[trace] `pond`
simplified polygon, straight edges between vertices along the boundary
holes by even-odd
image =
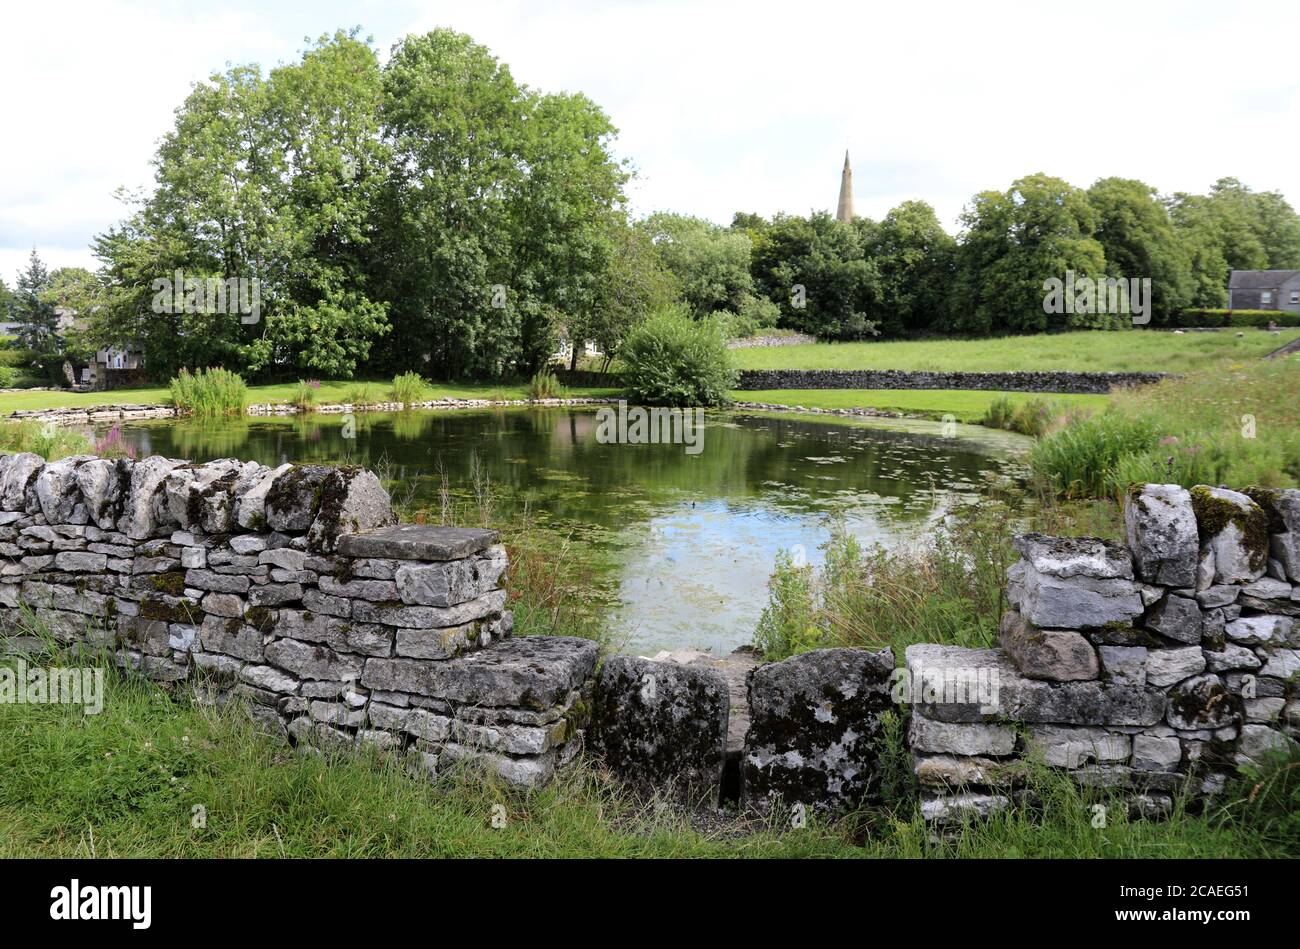
[[[955,498],[973,496],[990,476],[1022,477],[1026,438],[973,426],[944,430],[941,423],[903,420],[826,420],[811,416],[732,412],[708,414],[699,446],[676,444],[607,444],[598,439],[598,412],[587,407],[360,413],[349,426],[341,416],[317,415],[204,423],[140,422],[123,425],[123,440],[141,452],[202,461],[228,457],[264,462],[350,462],[388,471],[395,500],[408,509],[427,508],[438,516],[443,478],[463,498],[476,482],[490,484],[494,517],[511,523],[525,511],[539,524],[571,533],[576,543],[592,544],[611,559],[618,594],[612,617],[615,646],[638,655],[693,645],[721,654],[749,642],[767,596],[766,584],[780,549],[818,561],[832,515],[867,544],[897,545],[929,534]]]

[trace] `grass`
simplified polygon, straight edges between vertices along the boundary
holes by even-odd
[[[1052,497],[1026,496],[1014,488],[989,486],[980,502],[957,507],[933,536],[903,549],[866,548],[833,521],[822,567],[796,564],[781,553],[769,582],[769,602],[755,631],[754,644],[769,662],[812,649],[841,647],[877,649],[892,647],[900,663],[906,646],[923,642],[983,648],[996,645],[998,622],[1006,606],[1004,592],[1007,568],[1019,557],[1012,544],[1015,535],[1036,529],[1051,534],[1100,536],[1118,540],[1123,532],[1119,508],[1113,501],[1057,503]]]
[[[868,408],[938,419],[950,413],[957,422],[979,424],[996,401],[1004,399],[1017,406],[1041,397],[1031,394],[965,390],[850,390],[830,389],[790,390],[736,390],[729,393],[734,400],[770,403],[800,407],[832,409]],[[1063,394],[1050,396],[1065,407],[1099,410],[1107,405],[1108,397],[1104,395]]]
[[[184,368],[169,384],[169,401],[177,409],[199,418],[214,418],[243,415],[249,400],[247,387],[242,377],[237,374],[221,368],[199,369],[192,373]]]
[[[80,433],[51,424],[32,421],[0,421],[0,453],[31,452],[40,455],[49,462],[72,455],[89,453],[92,449],[91,441]]]
[[[1295,780],[1281,770],[1242,783],[1224,810],[1197,816],[1180,809],[1167,821],[1128,820],[1117,803],[1105,828],[1092,827],[1092,803],[1109,801],[1104,792],[1080,790],[1058,775],[1035,775],[1041,811],[1018,810],[965,828],[949,839],[934,838],[916,813],[904,774],[893,776],[897,799],[829,825],[813,819],[796,829],[781,814],[766,823],[743,823],[734,815],[701,831],[681,812],[633,800],[592,761],[585,761],[547,788],[523,793],[454,769],[433,782],[409,774],[398,759],[372,755],[303,755],[256,729],[234,703],[218,708],[200,703],[188,687],[169,692],[154,684],[106,670],[103,713],[87,716],[76,706],[3,704],[0,712],[0,857],[212,858],[253,857],[654,857],[1228,857],[1296,855]],[[909,762],[895,747],[886,756],[901,771]],[[901,742],[901,729],[893,728],[891,743]]]
[[[1300,329],[1288,329],[1276,334],[1248,328],[1240,338],[1233,331],[1197,332],[1178,335],[1165,331],[1078,332],[965,340],[952,339],[812,344],[734,350],[736,364],[743,369],[880,369],[944,371],[1032,371],[1055,370],[1098,371],[1159,371],[1182,373],[1215,368],[1231,362],[1258,358],[1300,336]]]
[[[128,404],[161,405],[171,404],[169,390],[163,386],[98,392],[73,392],[41,391],[0,393],[0,413],[22,410],[37,410],[55,408],[84,408],[94,406]],[[439,384],[430,384],[426,399],[466,399],[519,400],[528,398],[526,385],[480,384]],[[376,401],[382,401],[385,393],[392,385],[392,380],[323,380],[315,391],[316,404],[346,402],[348,396],[368,386]],[[293,404],[298,393],[299,382],[248,386],[249,403],[272,403]],[[617,389],[575,388],[569,392],[571,397],[614,397],[619,393]]]
[[[1030,461],[1041,480],[1052,490],[1065,496],[1119,496],[1131,483],[1157,481],[1166,483],[1280,487],[1300,485],[1300,356],[1238,364],[1114,395],[1108,412],[1075,421],[1037,442]]]
[[[566,397],[567,391],[565,387],[560,384],[556,376],[549,366],[546,366],[536,372],[528,384],[529,397],[535,399],[554,399]]]
[[[389,394],[390,401],[409,403],[428,400],[429,396],[430,385],[415,372],[408,372],[394,376]]]

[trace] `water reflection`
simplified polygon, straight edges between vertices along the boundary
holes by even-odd
[[[970,493],[990,475],[1020,475],[1024,438],[962,426],[955,437],[942,437],[938,423],[894,422],[826,423],[804,417],[720,413],[709,416],[700,454],[687,454],[682,445],[599,444],[595,411],[579,409],[502,409],[457,412],[363,413],[355,416],[355,438],[344,438],[344,420],[339,415],[235,420],[214,424],[143,422],[124,425],[123,439],[142,451],[201,461],[222,457],[255,459],[271,466],[285,462],[348,462],[374,467],[383,459],[415,503],[437,509],[441,467],[453,487],[468,487],[475,464],[492,479],[498,507],[512,513],[524,507],[553,525],[577,527],[584,538],[618,553],[622,604],[614,618],[634,652],[694,644],[722,651],[748,641],[766,596],[765,585],[777,551],[801,543],[813,561],[825,536],[824,516],[836,511],[858,537],[889,545],[927,531],[949,498]]]

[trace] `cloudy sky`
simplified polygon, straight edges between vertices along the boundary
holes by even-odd
[[[1278,190],[1300,206],[1300,72],[1288,43],[1300,34],[1300,3],[1098,2],[1089,4],[996,2],[912,3],[672,0],[403,2],[399,0],[184,3],[96,0],[86,3],[46,2],[7,6],[0,51],[4,144],[0,149],[0,274],[10,286],[33,245],[50,265],[93,265],[89,240],[123,215],[113,191],[150,185],[150,155],[191,85],[230,63],[258,62],[265,68],[295,59],[309,37],[360,24],[386,59],[388,47],[405,34],[447,25],[468,33],[510,65],[517,79],[542,90],[582,90],[603,106],[620,129],[618,151],[639,169],[632,195],[636,213],[673,209],[727,223],[735,210],[800,213],[834,207],[844,149],[852,151],[857,212],[877,218],[904,198],[928,199],[951,231],[971,194],[1041,170],[1084,186],[1107,174],[1140,178],[1165,191],[1203,191],[1219,176],[1234,175],[1258,190]]]

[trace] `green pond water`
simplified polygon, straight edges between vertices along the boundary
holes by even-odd
[[[593,545],[609,563],[618,600],[612,611],[614,642],[622,650],[640,654],[693,645],[721,654],[749,641],[766,599],[766,583],[781,549],[818,561],[832,515],[863,541],[890,547],[930,535],[955,498],[973,496],[990,476],[1022,477],[1026,438],[973,426],[944,430],[940,423],[898,420],[824,421],[804,416],[733,413],[709,414],[698,454],[679,444],[605,444],[597,439],[598,420],[595,409],[530,408],[359,414],[351,430],[340,416],[318,415],[205,423],[142,422],[123,425],[123,440],[141,452],[200,461],[231,457],[274,465],[286,462],[354,463],[388,471],[395,500],[410,509],[440,510],[441,472],[462,503],[471,496],[475,476],[490,483],[493,509],[506,524],[526,510],[536,523],[570,533],[574,543]]]

